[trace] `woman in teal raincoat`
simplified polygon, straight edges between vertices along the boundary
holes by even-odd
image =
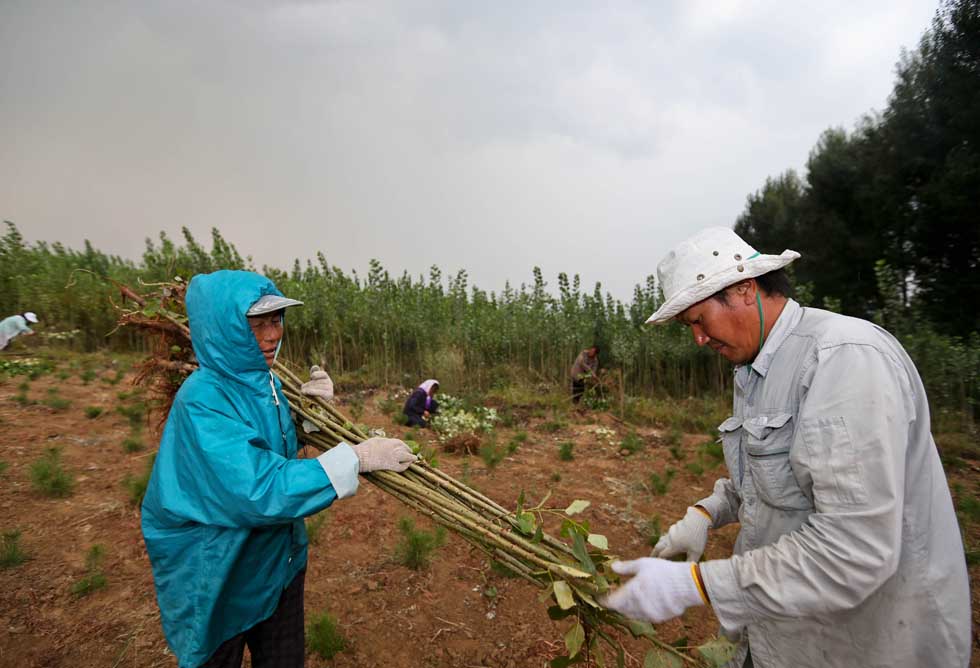
[[[185,296],[192,343],[200,367],[181,385],[170,411],[142,508],[142,529],[153,572],[164,633],[182,668],[240,665],[245,644],[249,646],[253,666],[303,666],[303,580],[307,558],[307,538],[303,519],[356,492],[359,472],[374,470],[404,470],[415,459],[405,444],[395,439],[373,438],[352,447],[343,443],[315,459],[297,459],[297,438],[279,380],[270,371],[282,337],[284,308],[302,303],[284,298],[271,281],[253,272],[223,271],[194,277]]]

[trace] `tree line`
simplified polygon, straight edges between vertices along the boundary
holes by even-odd
[[[815,303],[869,318],[886,307],[903,310],[902,321],[932,328],[941,333],[967,338],[980,327],[980,165],[980,0],[944,1],[916,50],[904,53],[897,65],[895,86],[883,111],[866,115],[851,133],[837,127],[824,132],[809,156],[803,177],[792,170],[767,180],[761,189],[749,196],[745,210],[736,220],[735,231],[758,247],[777,251],[790,247],[804,256],[794,266],[798,283],[808,287]],[[888,292],[882,293],[877,268],[883,261],[889,273]]]
[[[916,51],[903,54],[886,110],[864,118],[853,132],[826,130],[811,153],[804,176],[789,171],[769,180],[750,197],[734,228],[759,249],[773,253],[790,247],[804,254],[793,266],[800,302],[877,321],[899,337],[919,367],[933,403],[975,415],[980,399],[980,298],[978,200],[980,184],[980,0],[944,1]],[[560,274],[551,286],[536,267],[528,282],[492,293],[470,285],[465,270],[448,276],[433,266],[428,276],[392,275],[374,260],[365,276],[344,272],[319,253],[315,259],[288,269],[261,267],[283,292],[307,303],[290,313],[283,353],[298,364],[325,363],[331,372],[352,382],[412,385],[424,376],[437,376],[447,385],[475,390],[518,381],[562,382],[575,355],[586,345],[600,344],[602,365],[620,370],[627,392],[684,396],[728,391],[732,372],[726,361],[693,345],[687,331],[678,326],[644,327],[644,320],[663,300],[654,276],[635,286],[631,302],[615,300],[598,285],[585,290],[577,275]],[[208,250],[184,228],[182,240],[149,239],[139,262],[105,254],[86,243],[81,251],[48,242],[27,243],[14,223],[8,222],[0,243],[0,309],[5,313],[37,310],[50,328],[77,332],[74,345],[87,349],[108,345],[139,350],[142,343],[133,332],[115,331],[116,315],[106,277],[137,287],[223,268],[255,268],[215,228]]]

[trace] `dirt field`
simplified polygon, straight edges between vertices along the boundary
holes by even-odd
[[[0,383],[0,460],[8,465],[0,476],[0,531],[21,530],[20,544],[30,559],[17,567],[0,570],[0,667],[72,667],[177,666],[162,636],[149,565],[140,534],[138,509],[131,504],[123,479],[143,473],[156,441],[150,430],[143,428],[144,450],[128,453],[121,444],[130,434],[129,420],[114,409],[132,399],[119,400],[118,393],[131,391],[129,371],[104,360],[86,384],[76,371],[46,374],[30,383],[27,401],[57,397],[72,402],[68,408],[15,401],[23,375]],[[414,571],[395,563],[392,553],[399,536],[398,518],[412,514],[397,501],[364,482],[356,496],[327,509],[328,519],[311,546],[306,586],[306,616],[329,610],[339,621],[350,647],[330,661],[310,656],[306,666],[378,667],[451,666],[541,666],[560,653],[567,622],[550,622],[536,589],[526,582],[496,574],[482,554],[451,535],[428,570]],[[475,456],[440,454],[440,466],[506,506],[513,506],[522,488],[533,501],[552,489],[550,506],[563,507],[578,497],[593,502],[584,515],[595,531],[608,535],[611,551],[628,558],[648,554],[648,521],[659,514],[663,530],[683,514],[686,505],[707,494],[724,465],[696,474],[687,468],[705,435],[685,434],[678,461],[659,430],[637,429],[645,444],[637,454],[622,456],[618,445],[629,429],[606,414],[574,414],[557,433],[541,429],[547,418],[528,417],[528,441],[491,471]],[[65,467],[76,475],[75,493],[64,499],[45,498],[32,490],[28,467],[49,446],[60,446]],[[696,644],[714,635],[717,627],[709,610],[699,609],[659,628],[663,639]],[[85,554],[93,544],[105,545],[107,586],[81,598],[71,593],[71,586],[85,575]],[[362,422],[397,435],[406,433],[377,410],[376,395],[364,394]],[[706,559],[729,555],[737,527],[713,532]],[[677,471],[665,496],[651,494],[648,474],[669,468]],[[977,493],[980,476],[970,467],[953,475],[966,491]],[[558,442],[574,442],[574,460],[559,461]],[[103,415],[89,419],[83,410],[88,406],[105,408]],[[514,429],[499,428],[498,442],[506,443]],[[633,644],[635,666],[643,646]],[[612,435],[596,434],[597,426],[616,432]],[[117,369],[127,374],[113,386]],[[977,628],[977,598],[974,594],[974,621]]]

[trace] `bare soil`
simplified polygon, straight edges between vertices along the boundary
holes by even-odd
[[[30,383],[28,399],[43,400],[53,386],[72,406],[58,411],[44,404],[22,405],[13,400],[22,376],[0,384],[0,460],[9,466],[0,476],[0,531],[21,530],[20,543],[30,559],[22,565],[0,571],[0,667],[74,667],[177,666],[162,634],[149,564],[140,534],[138,509],[130,503],[123,479],[143,473],[157,440],[148,426],[142,430],[147,449],[127,454],[121,444],[131,431],[127,419],[116,411],[119,391],[128,391],[131,374],[116,386],[107,382],[112,369],[101,369],[99,377],[84,385],[77,374],[61,379],[50,373]],[[413,571],[394,562],[393,551],[399,537],[398,518],[413,514],[399,502],[364,481],[355,497],[335,504],[311,548],[306,584],[306,614],[328,611],[337,618],[350,646],[331,660],[308,656],[307,667],[542,666],[562,652],[562,639],[569,622],[550,622],[537,589],[523,580],[504,577],[491,569],[484,555],[452,534],[427,570]],[[687,469],[706,435],[685,435],[677,461],[659,430],[636,428],[646,447],[628,457],[620,453],[620,441],[632,429],[605,413],[573,413],[566,427],[552,434],[539,428],[546,419],[528,417],[528,441],[491,471],[477,456],[439,454],[440,467],[511,508],[523,488],[532,502],[551,490],[549,506],[562,508],[576,498],[592,501],[583,517],[608,538],[612,552],[628,558],[648,555],[648,521],[658,515],[663,530],[682,515],[689,504],[707,494],[725,466],[709,467],[700,475]],[[65,499],[46,498],[32,489],[28,467],[50,446],[60,446],[65,467],[76,475],[75,493]],[[702,607],[658,628],[663,639],[698,644],[718,632],[711,611]],[[81,598],[70,593],[72,584],[85,575],[85,552],[94,544],[105,545],[107,586]],[[364,413],[359,421],[398,436],[407,432],[377,410],[374,394],[363,394]],[[713,533],[705,558],[729,556],[738,527],[728,527]],[[648,475],[671,468],[677,472],[664,496],[651,494]],[[970,494],[977,491],[980,475],[970,467],[953,475]],[[574,460],[559,461],[559,442],[574,442]],[[643,645],[630,641],[631,665],[642,665]],[[82,411],[87,406],[103,407],[105,414],[90,420]],[[498,443],[506,444],[514,430],[498,428]],[[614,431],[611,435],[596,434],[597,427]],[[974,593],[975,630],[979,617]]]

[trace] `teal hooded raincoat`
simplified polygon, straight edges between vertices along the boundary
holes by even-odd
[[[201,665],[225,641],[273,615],[282,591],[307,563],[307,539],[303,519],[357,490],[357,456],[344,444],[315,459],[297,459],[297,438],[279,380],[271,375],[244,313],[263,294],[281,294],[270,280],[251,272],[223,271],[193,277],[186,298],[192,343],[200,367],[182,385],[171,408],[142,507],[142,530],[153,572],[164,633],[182,668]]]

